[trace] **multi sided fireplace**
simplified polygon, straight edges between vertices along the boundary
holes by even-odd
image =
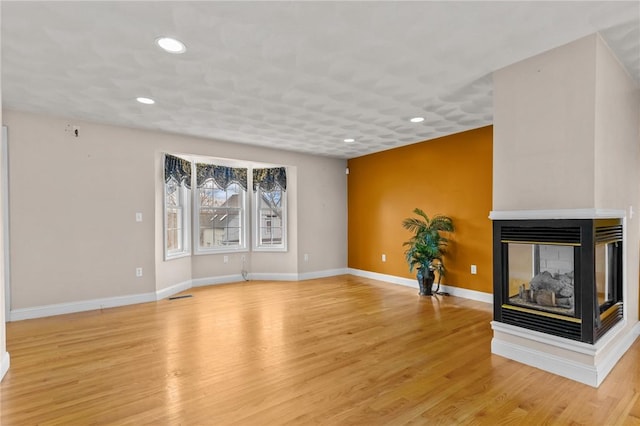
[[[623,232],[621,219],[544,219],[540,220],[497,220],[493,222],[494,230],[494,317],[495,321],[587,343],[594,343],[617,323],[623,319],[622,277],[623,263],[622,240]]]

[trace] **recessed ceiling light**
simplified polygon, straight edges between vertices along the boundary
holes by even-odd
[[[413,123],[417,123],[422,122],[424,121],[424,117],[414,117],[409,120],[409,121]]]
[[[153,99],[144,97],[137,97],[136,100],[140,103],[148,105],[154,104],[155,102]]]
[[[167,37],[161,37],[156,40],[156,44],[160,47],[167,52],[175,54],[180,54],[185,52],[186,48],[184,44],[178,40],[173,38]]]
[[[346,143],[350,143],[355,142],[355,139],[351,138],[348,138],[344,139],[345,144]]]

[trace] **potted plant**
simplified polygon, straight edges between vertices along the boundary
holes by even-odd
[[[451,218],[441,215],[436,215],[430,218],[420,208],[415,208],[413,212],[418,216],[404,219],[402,223],[403,227],[413,233],[412,237],[402,245],[407,247],[405,254],[411,273],[415,267],[417,271],[417,278],[420,290],[419,294],[429,296],[433,294],[433,284],[435,280],[435,272],[438,272],[438,288],[442,277],[445,273],[444,263],[442,259],[448,240],[441,232],[454,232],[454,226]]]

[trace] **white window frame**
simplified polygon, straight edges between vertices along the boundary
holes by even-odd
[[[260,200],[262,189],[258,187],[254,192],[252,214],[253,218],[252,223],[252,233],[253,239],[252,250],[258,252],[285,252],[288,250],[287,243],[287,230],[288,226],[287,213],[287,191],[280,188],[282,195],[281,205],[282,213],[281,223],[282,233],[281,243],[276,245],[264,245],[260,243],[261,237],[261,228],[260,223],[261,219],[260,210]]]
[[[241,197],[240,218],[240,234],[239,239],[241,243],[237,246],[215,246],[207,248],[200,247],[200,189],[194,184],[193,205],[193,237],[194,253],[197,255],[216,254],[229,253],[244,252],[248,251],[247,247],[248,233],[248,200],[248,190],[244,190]],[[217,186],[215,182],[212,183]]]
[[[168,245],[168,224],[167,185],[166,178],[163,184],[163,235],[165,260],[169,260],[189,256],[191,255],[191,207],[191,203],[189,198],[191,191],[183,185],[177,184],[179,193],[178,197],[182,211],[181,221],[182,229],[182,235],[181,248],[177,250],[169,250]]]

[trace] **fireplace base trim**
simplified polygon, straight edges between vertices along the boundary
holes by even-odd
[[[492,320],[491,324],[494,336],[491,343],[491,353],[597,388],[604,380],[616,364],[633,343],[640,333],[640,323],[636,323],[634,327],[629,328],[625,322],[619,323],[613,328],[595,344],[583,343],[498,322]],[[602,351],[607,346],[608,352],[603,356]]]

